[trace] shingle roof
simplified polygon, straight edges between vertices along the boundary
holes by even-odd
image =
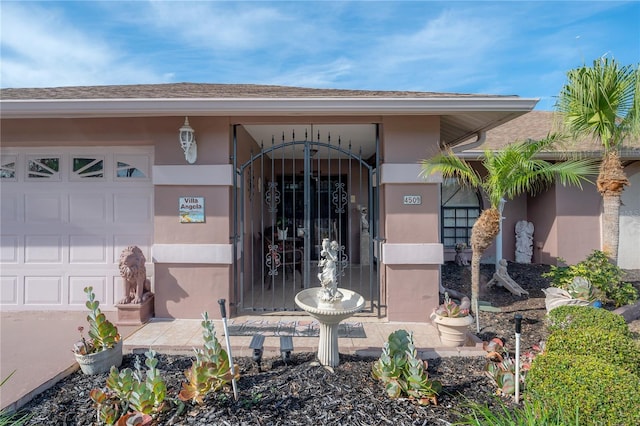
[[[507,145],[517,141],[536,140],[540,140],[544,138],[557,127],[556,122],[559,118],[552,111],[531,111],[495,128],[492,129],[487,132],[485,142],[479,146],[474,148],[461,151],[468,154],[473,153],[479,153],[485,150],[498,150]],[[602,153],[602,147],[598,141],[593,140],[587,141],[585,140],[578,143],[566,140],[562,146],[558,146],[558,151],[565,151],[587,153]],[[621,154],[626,157],[638,157],[640,154],[640,139],[625,140]]]
[[[42,88],[14,88],[0,89],[0,98],[4,100],[68,99],[178,99],[243,98],[247,99],[256,98],[375,98],[432,98],[453,97],[460,98],[480,96],[484,97],[507,98],[516,96],[486,95],[449,93],[402,91],[355,90],[337,89],[321,89],[268,85],[239,84],[170,83],[172,84],[153,84],[98,86],[85,86]]]

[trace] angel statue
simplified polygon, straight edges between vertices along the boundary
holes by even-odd
[[[318,278],[324,291],[320,299],[325,302],[333,302],[342,298],[342,294],[337,289],[337,267],[336,263],[338,259],[338,249],[339,247],[337,241],[329,242],[329,239],[325,238],[322,243],[321,259],[318,265],[322,269],[318,274]]]

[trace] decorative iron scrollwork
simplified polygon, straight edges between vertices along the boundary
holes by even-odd
[[[268,211],[272,213],[277,212],[281,199],[281,194],[278,188],[278,182],[268,182],[264,200],[265,200],[265,204],[268,208]]]
[[[332,194],[332,202],[336,208],[335,209],[335,213],[345,213],[345,206],[348,201],[348,195],[345,189],[345,184],[341,182],[337,182],[335,185],[335,189]]]

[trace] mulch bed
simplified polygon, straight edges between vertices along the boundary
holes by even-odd
[[[431,378],[443,382],[443,391],[438,398],[438,405],[421,406],[410,400],[388,398],[381,383],[372,378],[371,370],[375,359],[341,354],[340,365],[332,372],[315,363],[315,353],[294,353],[288,366],[280,358],[264,359],[260,368],[251,359],[241,358],[234,360],[239,364],[241,377],[238,383],[239,398],[236,402],[230,389],[209,395],[202,406],[187,404],[180,409],[176,397],[185,378],[183,372],[191,365],[192,357],[158,354],[159,368],[168,388],[167,410],[155,419],[154,424],[161,425],[428,425],[446,425],[460,420],[459,414],[465,412],[470,401],[492,406],[501,402],[513,407],[511,399],[494,396],[495,388],[483,372],[486,361],[483,357],[430,359],[428,370]],[[549,266],[509,264],[509,275],[529,292],[528,296],[514,296],[503,288],[495,287],[481,292],[481,300],[490,301],[500,312],[480,312],[481,331],[479,337],[487,341],[494,337],[502,337],[510,350],[514,349],[514,316],[517,312],[524,317],[521,338],[521,349],[525,351],[546,338],[544,295],[541,290],[549,286],[549,280],[540,276]],[[33,415],[28,425],[96,425],[96,412],[88,395],[91,389],[104,387],[107,375],[86,376],[78,371],[35,398],[24,409]],[[470,273],[468,268],[449,264],[443,268],[443,284],[448,287],[470,295]],[[485,283],[492,276],[493,266],[483,264],[482,271]],[[125,355],[123,367],[133,368],[134,355]]]

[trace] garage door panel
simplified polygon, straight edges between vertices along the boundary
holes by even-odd
[[[70,195],[69,202],[70,222],[76,224],[85,224],[98,225],[107,223],[107,203],[104,195],[94,194],[78,194],[76,195]]]
[[[62,195],[32,194],[27,194],[25,197],[25,220],[28,222],[43,223],[63,223],[64,221],[62,210]]]
[[[5,304],[18,304],[18,276],[3,276],[0,280],[0,303]]]
[[[29,170],[27,163],[37,160],[36,171],[48,175],[29,178],[26,173],[18,173],[12,178],[2,179],[0,255],[0,305],[6,310],[85,310],[86,295],[82,289],[92,285],[103,310],[113,310],[114,304],[123,297],[121,279],[118,266],[120,254],[128,245],[138,245],[149,260],[153,237],[153,184],[150,174],[154,148],[110,147],[106,153],[103,149],[61,147],[48,149],[52,153],[40,152],[33,148],[22,150],[12,148],[9,153],[20,170]],[[60,158],[55,174],[47,173],[50,163],[39,160],[53,158]],[[132,152],[137,159],[116,169],[115,160],[125,159]],[[147,276],[153,275],[153,264],[147,261]],[[99,162],[73,161],[75,159],[99,159]],[[103,175],[97,177],[98,167],[104,166]],[[4,164],[6,149],[0,148]]]
[[[114,204],[114,222],[126,221],[132,224],[148,224],[152,219],[151,215],[152,209],[152,202],[151,195],[140,193],[136,194],[114,195],[113,206]]]
[[[63,237],[59,235],[29,235],[25,237],[25,263],[61,263],[63,259]]]
[[[18,258],[19,246],[20,237],[16,235],[2,235],[0,238],[0,262],[5,263],[11,263],[13,264],[18,262]]]
[[[0,205],[0,213],[2,220],[3,225],[8,222],[18,222],[18,205],[22,198],[17,194],[6,193],[2,195],[2,202]]]
[[[68,304],[75,305],[84,307],[87,300],[87,297],[84,288],[89,286],[93,287],[93,291],[96,295],[96,299],[100,301],[102,307],[107,302],[106,291],[107,288],[106,283],[106,278],[103,276],[98,277],[94,276],[69,276],[69,292],[68,290],[69,297]]]
[[[62,303],[62,277],[58,276],[25,276],[24,286],[25,304],[58,305]]]
[[[118,263],[122,251],[129,246],[138,246],[141,250],[147,260],[147,265],[150,261],[150,256],[152,243],[150,235],[114,235],[114,255],[113,262]]]
[[[106,264],[107,260],[107,255],[106,238],[103,236],[70,235],[69,262],[73,264],[82,263],[91,263]]]

